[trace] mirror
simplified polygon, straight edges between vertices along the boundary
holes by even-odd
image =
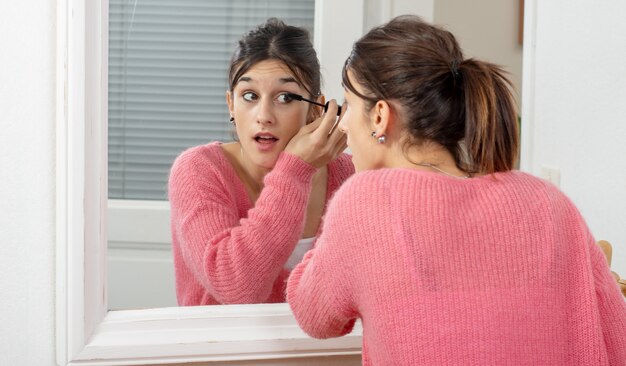
[[[174,160],[185,149],[215,141],[230,142],[233,138],[233,130],[225,100],[225,92],[228,88],[227,76],[230,59],[237,42],[243,34],[271,17],[281,18],[288,24],[304,27],[314,34],[315,0],[287,2],[279,1],[254,2],[222,0],[218,1],[188,0],[183,4],[175,0],[163,0],[158,2],[117,0],[109,0],[108,132],[109,216],[108,221],[109,285],[109,310],[176,306],[167,188],[169,171]]]
[[[354,24],[355,31],[333,37],[334,46],[344,43],[346,47],[332,56],[322,45],[323,31],[319,28],[329,20],[320,18],[322,13],[314,0],[253,2],[247,1],[218,1],[188,0],[182,7],[179,1],[144,2],[140,1],[109,0],[108,93],[108,252],[109,310],[176,306],[167,187],[168,174],[173,160],[186,148],[214,141],[232,141],[233,131],[223,92],[228,88],[227,75],[230,58],[237,42],[243,34],[273,16],[309,30],[320,58],[326,53],[324,70],[335,70],[334,64],[349,51],[349,45],[359,35],[362,24]],[[324,78],[327,84],[340,86],[340,71],[336,71]]]
[[[112,365],[181,363],[205,361],[270,360],[287,360],[300,357],[348,356],[353,360],[359,361],[361,342],[361,329],[357,326],[352,334],[339,340],[318,341],[306,336],[299,328],[286,304],[242,305],[112,311],[108,310],[107,263],[107,247],[106,236],[108,209],[106,186],[107,168],[107,107],[108,1],[59,0],[58,5],[57,64],[57,185],[56,200],[57,204],[56,323],[57,364]],[[346,24],[353,32],[344,32],[349,46],[362,30],[363,1],[351,0],[324,7],[325,1],[319,0],[315,3],[327,24]],[[322,46],[324,64],[329,68],[341,67],[341,62]],[[329,27],[323,27],[327,31],[315,33],[321,45],[333,37],[335,47],[338,40]],[[350,11],[355,15],[354,19],[341,22],[341,15]]]
[[[109,216],[108,223],[109,249],[109,308],[113,310],[176,306],[167,189],[169,170],[175,158],[185,149],[215,141],[230,142],[233,138],[232,124],[228,123],[229,116],[224,93],[228,88],[227,74],[231,56],[237,42],[243,34],[273,16],[282,19],[288,24],[304,27],[314,34],[315,1],[270,1],[260,2],[187,0],[184,5],[174,0],[155,2],[141,1],[109,0],[108,132]]]
[[[57,93],[58,97],[57,140],[57,290],[56,319],[57,363],[125,365],[132,364],[153,364],[235,360],[286,359],[294,357],[319,357],[360,354],[361,328],[357,325],[350,336],[322,341],[312,339],[301,333],[286,304],[211,306],[207,307],[173,308],[109,311],[107,298],[112,290],[106,287],[108,271],[106,234],[109,203],[105,191],[107,171],[106,161],[108,74],[105,60],[108,53],[108,1],[58,0],[58,46],[59,52]],[[335,48],[349,47],[363,29],[387,20],[394,12],[403,13],[422,5],[411,1],[348,0],[339,2],[316,0],[315,41],[324,70],[327,94],[331,96],[340,95],[340,83],[332,83],[329,75],[338,75],[346,56]],[[136,230],[137,235],[143,235],[145,230]],[[430,1],[430,13],[434,6]]]
[[[176,305],[169,216],[166,188],[169,169],[175,157],[185,148],[217,140],[232,141],[232,131],[224,98],[228,63],[236,42],[243,33],[273,16],[283,19],[289,24],[304,26],[314,35],[322,31],[315,26],[324,24],[313,0],[294,2],[269,1],[257,3],[224,0],[207,3],[201,0],[188,0],[183,7],[175,0],[155,2],[109,0],[108,151],[109,196],[108,205],[108,252],[109,310],[168,307]],[[518,90],[521,85],[522,46],[518,43],[517,24],[520,10],[516,2],[487,1],[481,7],[458,0],[433,1],[434,22],[448,27],[459,38],[467,57],[476,56],[505,66]],[[380,23],[379,2],[365,1],[365,29]],[[326,94],[332,98],[341,98],[340,74],[324,74]],[[349,52],[347,48],[335,51],[341,65]],[[314,39],[320,58],[325,54],[318,41]]]

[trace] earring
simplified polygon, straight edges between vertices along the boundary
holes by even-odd
[[[234,124],[234,117],[231,116],[229,120],[230,123],[233,124]]]
[[[385,135],[381,135],[381,136],[377,138],[377,142],[380,144],[384,144],[386,141],[386,137]],[[375,138],[376,138],[376,133],[375,131],[371,133],[371,136]]]

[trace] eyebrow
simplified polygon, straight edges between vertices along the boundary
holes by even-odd
[[[299,85],[298,81],[295,78],[291,77],[286,77],[284,78],[279,78],[279,80],[282,84],[291,83],[291,82],[295,83]],[[238,82],[252,82],[254,81],[251,77],[245,76],[241,76],[243,77],[239,78]]]

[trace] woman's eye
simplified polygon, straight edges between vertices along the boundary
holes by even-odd
[[[253,101],[257,99],[257,97],[255,93],[251,92],[246,92],[242,94],[242,98],[246,101]]]
[[[285,94],[281,94],[277,97],[277,101],[280,103],[289,103],[294,100],[293,99],[288,93],[283,93]]]

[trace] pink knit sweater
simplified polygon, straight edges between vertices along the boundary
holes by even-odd
[[[312,184],[312,178],[317,169],[293,155],[282,153],[273,169],[264,179],[264,187],[254,207],[237,174],[225,155],[219,142],[187,149],[177,158],[170,173],[169,192],[177,298],[179,305],[204,305],[213,304],[281,302],[285,301],[285,288],[288,271],[283,268],[304,230],[305,215]],[[336,190],[354,171],[349,156],[343,155],[328,165],[327,201]]]
[[[311,336],[321,338],[341,336],[350,332],[356,319],[361,318],[363,326],[363,365],[626,365],[626,304],[601,252],[576,208],[558,189],[544,181],[518,171],[462,180],[439,174],[407,169],[383,169],[356,174],[344,184],[330,203],[317,245],[292,272],[288,282],[287,298],[300,325]]]

